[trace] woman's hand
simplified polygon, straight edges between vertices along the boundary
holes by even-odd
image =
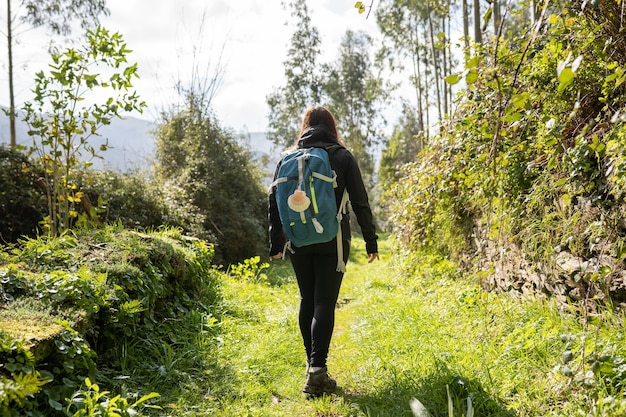
[[[367,255],[368,257],[368,263],[372,263],[375,259],[376,260],[380,259],[378,253],[371,253]]]

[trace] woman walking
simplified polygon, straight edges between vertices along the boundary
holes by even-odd
[[[303,390],[305,394],[317,396],[335,391],[337,382],[328,375],[326,364],[334,325],[335,309],[344,273],[338,269],[338,247],[336,238],[328,242],[299,247],[291,245],[290,259],[297,279],[301,297],[299,313],[299,325],[307,357],[307,377]],[[315,106],[308,109],[305,114],[295,148],[324,148],[328,150],[330,164],[337,177],[336,181],[335,196],[337,207],[340,207],[344,190],[348,192],[350,202],[365,240],[368,262],[378,259],[377,237],[367,194],[357,162],[353,155],[344,147],[340,137],[335,119],[331,112],[322,106]],[[276,188],[272,187],[269,198],[269,208],[270,260],[282,258],[286,241],[286,237],[281,223],[275,194]],[[344,215],[340,224],[342,235],[343,261],[347,262],[350,249],[350,224],[348,215]]]

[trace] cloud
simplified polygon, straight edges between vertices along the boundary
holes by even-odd
[[[220,68],[224,68],[222,85],[213,103],[215,111],[226,126],[239,129],[245,126],[251,131],[261,131],[267,128],[267,106],[264,99],[273,89],[283,84],[284,62],[289,41],[293,28],[285,25],[290,16],[278,1],[256,0],[187,0],[183,1],[161,0],[108,1],[111,16],[101,18],[101,23],[110,30],[121,33],[132,52],[128,61],[138,63],[141,78],[133,82],[138,94],[151,106],[142,117],[155,119],[161,111],[176,101],[175,85],[179,82],[184,85],[190,83],[194,67],[210,80]],[[308,0],[312,22],[320,31],[323,53],[322,62],[336,58],[338,46],[346,29],[376,31],[373,15],[368,21],[354,9],[352,1]],[[45,69],[50,59],[43,46],[46,35],[41,29],[24,34],[15,62],[17,66],[27,63],[26,69],[17,72],[18,104],[26,100],[32,87],[35,71]],[[0,104],[8,104],[7,88],[1,88]],[[8,85],[6,73],[0,75],[0,83]]]
[[[132,58],[138,61],[142,79],[134,83],[139,93],[152,107],[147,113],[154,115],[170,103],[176,101],[175,85],[180,82],[184,86],[188,86],[191,81],[194,69],[200,70],[200,77],[211,79],[223,68],[222,84],[214,103],[216,111],[225,124],[238,129],[245,125],[254,130],[265,130],[265,97],[271,86],[280,83],[282,75],[282,67],[288,35],[283,23],[286,17],[279,3],[255,0],[229,1],[190,1],[183,3],[167,1],[134,0],[129,6],[118,3],[111,7],[111,15],[106,22],[123,34],[133,52]]]

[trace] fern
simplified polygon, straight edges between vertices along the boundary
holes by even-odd
[[[40,391],[42,386],[51,381],[46,379],[41,379],[38,372],[32,373],[23,373],[13,374],[13,380],[2,376],[2,380],[0,383],[0,402],[3,407],[8,407],[12,403],[16,403],[20,406],[23,406],[27,398],[28,397],[32,397]]]

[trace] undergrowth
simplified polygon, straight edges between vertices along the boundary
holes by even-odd
[[[166,228],[144,233],[111,227],[67,234],[59,238],[25,239],[19,246],[7,247],[0,271],[0,416],[130,416],[152,408],[161,409],[159,394],[171,395],[192,370],[206,368],[202,358],[196,356],[198,337],[215,324],[212,312],[218,296],[217,272],[212,265],[212,248],[201,241],[183,236],[179,230]]]
[[[339,384],[338,393],[309,401],[300,393],[305,379],[305,356],[297,322],[299,294],[289,261],[264,262],[257,256],[223,271],[203,268],[203,257],[166,246],[171,237],[145,235],[169,266],[159,264],[134,240],[101,246],[93,240],[85,246],[83,240],[63,247],[93,249],[92,258],[125,260],[129,265],[142,265],[140,272],[156,268],[146,276],[177,276],[182,286],[192,275],[201,274],[203,284],[163,305],[157,298],[145,305],[154,305],[153,313],[138,308],[123,315],[112,315],[127,324],[102,321],[91,332],[79,333],[66,321],[56,320],[62,329],[45,364],[38,362],[26,344],[0,331],[0,347],[11,354],[1,365],[4,415],[144,416],[355,416],[411,416],[425,408],[432,417],[513,416],[614,416],[626,414],[626,350],[623,338],[624,316],[605,310],[585,317],[561,311],[548,299],[521,299],[513,295],[484,292],[473,275],[465,275],[452,260],[430,252],[392,253],[393,240],[384,237],[380,243],[381,260],[368,265],[362,240],[355,239],[337,308],[336,324],[329,359],[329,371]],[[31,268],[52,272],[36,261],[44,252],[32,247],[26,251]],[[27,293],[33,290],[27,276],[11,280],[11,288]],[[52,263],[72,270],[72,259],[56,255],[44,254]],[[23,300],[15,311],[25,314],[36,311],[31,301]],[[106,269],[115,280],[124,279],[124,266]],[[110,302],[110,289],[88,293]],[[126,294],[144,288],[159,289],[158,285],[127,287]],[[82,279],[98,282],[98,273],[84,274]],[[41,314],[56,315],[53,302]]]

